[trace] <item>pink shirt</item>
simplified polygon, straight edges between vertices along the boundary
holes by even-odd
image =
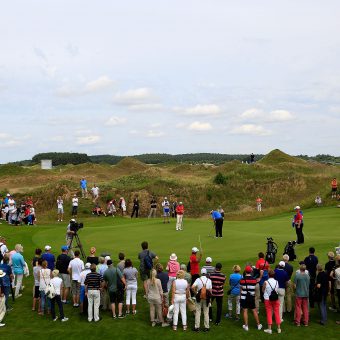
[[[171,260],[170,260],[167,265],[168,275],[170,277],[176,277],[177,273],[180,269],[180,265],[177,261]]]

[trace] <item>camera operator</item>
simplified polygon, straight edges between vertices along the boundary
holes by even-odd
[[[68,247],[71,245],[73,238],[76,232],[72,228],[76,221],[75,219],[71,219],[67,227],[66,236],[66,243]]]

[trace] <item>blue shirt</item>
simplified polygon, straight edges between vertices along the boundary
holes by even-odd
[[[232,273],[229,278],[229,282],[231,289],[231,294],[234,295],[239,295],[240,293],[240,285],[239,283],[242,277],[243,276],[239,273]]]
[[[54,270],[55,264],[55,258],[53,254],[49,253],[45,253],[42,255],[42,259],[46,261],[47,261],[48,265],[47,267],[52,271]]]
[[[276,268],[275,271],[275,278],[278,282],[279,286],[279,288],[286,288],[286,282],[289,281],[289,277],[287,273],[284,269],[280,269]]]
[[[10,275],[12,274],[12,270],[10,266],[7,264],[3,264],[5,263],[1,264],[0,265],[0,269],[3,270],[4,274],[5,273],[7,274],[3,277],[2,278],[2,283],[4,287],[9,287],[10,285]]]
[[[221,213],[217,211],[213,211],[211,214],[211,215],[214,220],[218,219],[222,219],[222,217]]]
[[[82,189],[88,188],[87,187],[87,181],[84,179],[83,179],[80,181],[80,185]]]
[[[24,270],[25,262],[23,257],[20,253],[16,252],[16,253],[12,255],[12,263],[13,273],[17,275],[18,274],[24,274]]]

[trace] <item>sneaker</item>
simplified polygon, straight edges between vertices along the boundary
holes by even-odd
[[[199,332],[201,330],[198,328],[193,328],[194,333],[195,332]]]
[[[249,329],[248,325],[243,325],[242,328],[246,331],[250,330]]]
[[[4,323],[0,323],[0,327],[4,327],[6,325]]]
[[[264,332],[270,334],[272,334],[272,330],[270,329],[265,329]]]
[[[112,318],[115,319],[118,317],[116,315],[112,315]]]
[[[57,321],[58,320],[58,316],[56,316],[53,320],[53,321]]]
[[[211,330],[208,328],[204,328],[203,332],[209,332]]]
[[[133,313],[131,314],[136,315],[137,311],[135,310],[131,312]]]
[[[329,306],[329,310],[335,312],[337,312],[337,308],[333,306]]]
[[[258,324],[257,327],[258,330],[261,330],[263,326],[261,325],[263,324]]]
[[[281,328],[277,329],[278,334],[282,333],[281,332]]]
[[[18,298],[22,296],[22,294],[19,294],[14,297],[17,298]]]
[[[125,315],[121,314],[117,316],[119,317],[117,318],[121,319],[125,318]]]
[[[129,315],[130,313],[130,311],[126,311],[126,313],[124,314]]]
[[[65,318],[61,319],[61,322],[65,322],[69,320],[68,318],[64,317]]]
[[[171,328],[175,331],[177,331],[177,326],[174,326]]]
[[[167,327],[171,325],[168,323],[162,323],[162,327]]]
[[[152,322],[152,327],[155,327],[156,326],[156,322]]]
[[[241,318],[237,316],[235,319],[235,321],[239,321],[240,319]]]

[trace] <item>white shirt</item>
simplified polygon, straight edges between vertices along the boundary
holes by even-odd
[[[72,280],[80,282],[80,275],[82,271],[84,268],[84,263],[81,259],[77,258],[74,258],[74,259],[70,261],[68,268],[72,270]]]
[[[340,290],[340,267],[338,268],[334,271],[334,276],[336,280],[335,281],[335,286],[337,290]]]
[[[94,196],[98,196],[99,192],[99,188],[97,187],[93,187],[91,190]]]
[[[162,207],[169,207],[170,204],[168,200],[164,200],[162,203]]]
[[[212,283],[210,279],[205,276],[201,276],[201,277],[196,279],[193,285],[193,286],[197,287],[198,292],[203,286],[204,283],[206,287],[207,290],[212,289]]]
[[[39,273],[40,274],[40,278],[39,289],[40,291],[44,291],[46,287],[50,282],[51,278],[50,279],[51,271],[51,270],[47,268],[45,269],[41,269]]]
[[[85,286],[85,282],[84,284],[87,274],[91,272],[91,270],[90,269],[86,269],[82,271],[80,275],[80,280],[81,286]]]
[[[4,255],[9,251],[6,245],[2,243],[0,243],[1,244],[0,249],[1,254]]]
[[[57,200],[57,205],[58,209],[62,209],[63,207],[63,200]]]
[[[56,295],[60,295],[61,293],[61,291],[62,279],[58,277],[55,277],[50,280],[51,285],[52,284],[53,284],[55,291]]]
[[[14,199],[9,199],[8,201],[8,205],[9,211],[13,211],[15,208],[15,203]]]
[[[73,198],[72,199],[72,205],[74,206],[78,206],[78,199],[79,198],[75,197]]]
[[[174,281],[175,287],[175,294],[185,294],[188,284],[186,280],[184,279],[177,279]]]
[[[269,278],[266,282],[266,286],[263,297],[264,297],[265,300],[269,300],[269,297],[272,291],[275,290],[277,293],[279,286],[278,281],[273,278]]]

